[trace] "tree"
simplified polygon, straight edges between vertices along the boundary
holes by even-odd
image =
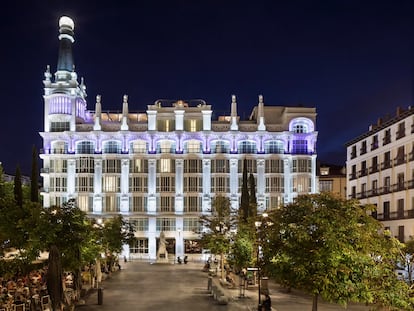
[[[257,208],[256,189],[254,174],[250,173],[249,178],[249,192],[250,190],[249,197],[249,216],[248,214],[249,219],[254,219],[257,215]]]
[[[39,202],[39,187],[38,178],[39,174],[38,169],[38,155],[35,146],[33,146],[32,151],[32,161],[31,174],[30,195],[30,200],[33,202]]]
[[[213,200],[211,214],[201,216],[200,220],[206,230],[202,233],[201,244],[204,248],[209,249],[215,254],[220,254],[221,260],[221,277],[223,280],[224,262],[224,254],[228,253],[231,241],[231,235],[235,225],[235,219],[232,213],[229,199],[218,194]]]
[[[102,246],[102,248],[107,257],[109,267],[113,267],[114,259],[117,254],[121,253],[123,245],[127,244],[131,244],[135,238],[134,233],[134,229],[132,225],[123,219],[122,215],[118,215],[117,217],[107,219],[102,225],[95,224],[95,228],[97,228],[99,233],[98,243]]]
[[[19,208],[22,208],[23,206],[23,197],[22,182],[22,178],[20,168],[21,167],[17,166],[16,169],[14,181],[14,198],[16,203]]]
[[[240,222],[247,223],[247,222],[249,218],[250,211],[249,197],[248,182],[247,163],[247,159],[244,159],[243,162],[242,184],[241,195],[239,214],[240,218]]]
[[[372,207],[368,206],[360,206],[358,201],[352,200],[344,200],[329,193],[316,194],[300,196],[292,203],[271,212],[269,216],[272,226],[267,226],[262,239],[264,269],[284,285],[301,289],[313,296],[313,311],[317,311],[317,302],[319,296],[328,301],[339,303],[345,305],[350,301],[356,301],[405,308],[409,306],[408,289],[405,283],[398,280],[395,274],[395,265],[401,251],[398,241],[386,235],[380,223],[368,214]]]

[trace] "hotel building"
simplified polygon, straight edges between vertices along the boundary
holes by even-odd
[[[40,133],[43,139],[43,148],[41,155],[43,166],[41,173],[44,185],[42,193],[45,207],[59,205],[72,198],[76,200],[78,206],[91,217],[103,219],[121,214],[127,220],[135,225],[137,241],[135,245],[125,246],[125,254],[131,258],[156,258],[157,240],[162,231],[166,236],[170,254],[181,256],[202,253],[198,243],[200,229],[199,216],[210,212],[212,199],[218,194],[228,197],[234,210],[239,207],[243,162],[246,158],[249,172],[255,176],[258,210],[263,211],[292,201],[300,193],[313,193],[317,192],[316,161],[316,149],[317,133],[315,129],[316,115],[315,108],[266,106],[261,95],[248,120],[240,120],[237,111],[236,96],[232,96],[229,105],[230,115],[217,117],[214,121],[212,106],[203,100],[157,100],[144,108],[142,112],[130,112],[129,96],[123,95],[122,113],[103,112],[103,98],[97,95],[93,111],[87,109],[86,88],[82,78],[79,83],[74,67],[72,55],[72,44],[74,40],[74,23],[69,17],[62,17],[59,22],[59,52],[57,69],[53,76],[47,66],[44,82],[44,131]]]
[[[363,204],[372,204],[376,206],[376,210],[371,215],[384,223],[385,228],[389,229],[393,235],[403,242],[414,235],[414,110],[411,106],[406,110],[398,108],[395,116],[384,119],[379,119],[376,125],[370,125],[369,131],[357,137],[346,144],[347,150],[347,198],[356,198]]]

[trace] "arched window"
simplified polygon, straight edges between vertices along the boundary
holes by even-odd
[[[211,143],[211,152],[214,153],[229,153],[230,149],[230,145],[229,142],[222,140],[217,140],[212,142]]]
[[[252,153],[256,153],[257,149],[257,144],[253,141],[243,141],[238,144],[238,153],[241,154]]]
[[[94,142],[90,141],[81,141],[76,144],[76,153],[79,154],[93,154],[95,150],[95,146]]]
[[[277,140],[273,140],[275,141],[271,141],[265,142],[265,153],[268,154],[283,154],[284,152],[284,145],[283,141]]]
[[[130,143],[130,153],[137,153],[142,154],[147,153],[148,147],[148,142],[147,142],[143,140],[137,140]]]
[[[66,154],[68,151],[68,143],[67,143],[63,141],[57,141],[52,143],[52,148],[51,153],[56,154]]]
[[[163,140],[157,143],[157,153],[175,153],[175,142],[167,140]]]
[[[185,153],[200,153],[201,151],[201,142],[197,140],[187,140],[189,141],[185,142],[184,147]]]
[[[314,126],[313,121],[307,118],[299,117],[301,118],[296,118],[291,120],[289,127],[289,131],[300,134],[313,132],[314,130]]]
[[[121,153],[121,143],[118,141],[108,141],[104,143],[103,153]]]

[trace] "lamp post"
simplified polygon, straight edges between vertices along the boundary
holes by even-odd
[[[258,277],[258,309],[256,310],[260,311],[262,310],[261,301],[261,279],[260,262],[259,264],[260,258],[260,233],[261,221],[256,221],[255,224],[257,235],[257,256],[256,260]]]

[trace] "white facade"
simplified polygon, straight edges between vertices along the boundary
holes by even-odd
[[[395,117],[384,120],[379,119],[377,125],[371,126],[368,132],[347,143],[347,198],[355,198],[360,200],[362,204],[372,204],[377,206],[373,216],[384,223],[385,228],[390,229],[393,235],[403,242],[414,235],[414,116],[414,110],[411,106],[406,110],[398,109]]]
[[[200,250],[197,245],[201,228],[198,221],[201,214],[209,213],[212,199],[217,194],[227,196],[236,210],[239,206],[243,161],[247,158],[248,170],[256,177],[257,201],[260,212],[290,202],[300,193],[313,193],[317,192],[316,167],[316,147],[317,133],[315,129],[316,112],[314,108],[265,106],[261,95],[249,119],[242,122],[237,114],[236,96],[232,96],[231,115],[212,120],[213,110],[204,100],[158,100],[141,112],[129,112],[128,96],[123,96],[122,113],[102,113],[101,96],[96,96],[95,111],[87,110],[85,86],[77,81],[76,71],[67,68],[72,62],[68,48],[73,41],[73,24],[63,21],[60,26],[60,45],[58,67],[53,80],[48,67],[45,75],[44,86],[44,131],[40,133],[43,139],[43,149],[41,156],[43,163],[42,175],[44,187],[42,193],[45,207],[61,204],[71,198],[76,199],[78,206],[92,217],[105,218],[120,214],[135,225],[138,243],[125,249],[128,256],[155,259],[158,235],[163,231],[170,244],[169,252],[177,256],[199,254]]]

